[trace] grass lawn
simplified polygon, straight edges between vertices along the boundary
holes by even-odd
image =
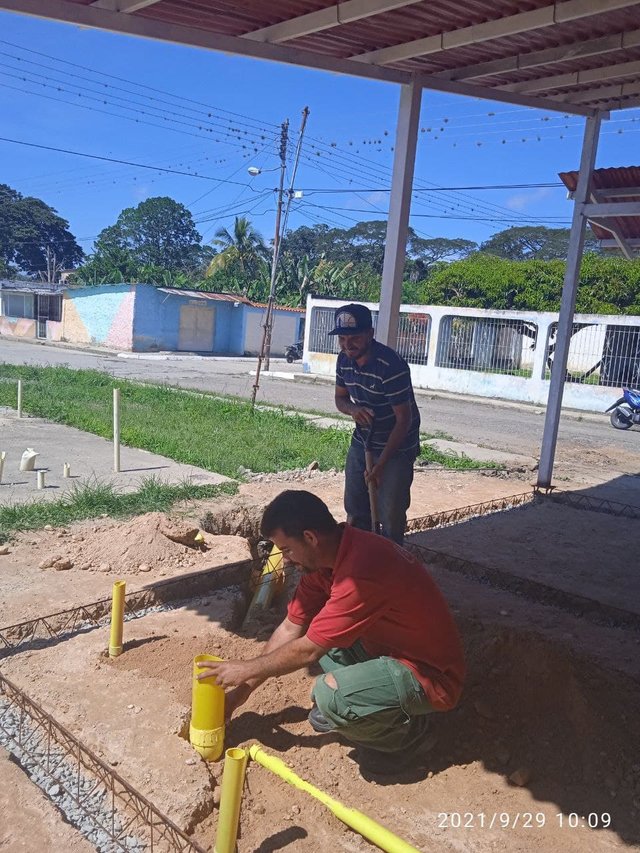
[[[108,439],[112,438],[112,389],[117,386],[121,391],[121,442],[126,445],[147,450],[178,461],[234,477],[241,466],[256,472],[273,472],[302,467],[317,459],[321,469],[343,467],[349,443],[349,432],[335,428],[320,429],[298,416],[285,415],[277,411],[252,410],[247,402],[185,392],[164,386],[150,386],[116,379],[99,371],[75,370],[63,367],[31,367],[0,365],[0,405],[16,407],[17,378],[23,379],[23,409],[26,413],[75,427]]]
[[[126,517],[156,511],[164,512],[178,502],[215,497],[222,494],[234,494],[237,490],[237,483],[198,486],[188,483],[169,485],[151,478],[143,481],[140,489],[136,492],[120,493],[110,484],[98,484],[73,487],[67,495],[58,501],[50,501],[38,499],[29,502],[0,506],[0,542],[4,542],[15,532],[42,528],[46,525],[62,526],[81,520],[107,515],[113,517]]]
[[[72,426],[108,439],[112,438],[112,389],[117,386],[121,391],[121,442],[126,445],[147,450],[181,462],[236,478],[240,467],[261,473],[282,471],[303,467],[316,460],[322,470],[343,468],[350,440],[350,430],[334,428],[321,429],[300,416],[277,410],[252,410],[246,401],[174,389],[167,386],[151,386],[114,378],[101,372],[88,370],[74,370],[64,367],[34,367],[0,364],[0,405],[16,407],[17,379],[23,380],[23,409],[25,413]],[[423,446],[421,457],[453,469],[474,469],[500,466]]]

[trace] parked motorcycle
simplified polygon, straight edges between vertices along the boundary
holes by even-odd
[[[640,390],[626,389],[623,388],[623,396],[618,399],[615,403],[606,410],[607,413],[611,412],[610,419],[611,424],[614,428],[624,430],[628,429],[635,424],[640,424]]]
[[[299,340],[296,344],[287,346],[285,350],[285,358],[288,363],[292,363],[297,360],[301,359],[303,355],[303,340]]]

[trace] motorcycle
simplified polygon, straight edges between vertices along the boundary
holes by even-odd
[[[626,389],[623,388],[623,395],[605,411],[607,413],[611,412],[610,419],[611,424],[614,428],[624,430],[628,429],[635,424],[640,424],[640,390]]]
[[[301,340],[296,343],[297,344],[287,346],[285,350],[285,358],[288,363],[292,363],[297,360],[302,358],[303,354],[303,343],[305,343]]]

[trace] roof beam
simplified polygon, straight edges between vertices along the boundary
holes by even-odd
[[[629,261],[633,258],[633,252],[626,239],[609,220],[602,221],[596,218],[587,220],[613,235],[613,241],[611,241],[622,253]]]
[[[636,197],[640,197],[640,187],[613,187],[611,188],[601,188],[593,189],[591,193],[594,201],[602,201],[609,200],[613,198]]]
[[[263,42],[280,43],[312,34],[344,24],[350,23],[416,3],[422,0],[347,0],[337,5],[333,6],[244,34],[243,38]]]
[[[267,44],[237,37],[207,32],[203,29],[158,21],[148,17],[112,11],[65,0],[0,0],[0,9],[6,10],[98,29],[238,55],[279,62],[337,73],[396,83],[410,83],[414,77],[411,73],[399,70],[366,65],[347,59],[340,59],[293,47]]]
[[[160,0],[95,0],[90,4],[95,7],[126,14],[131,14],[149,6],[157,4]]]
[[[604,120],[609,118],[608,112],[593,107],[578,105],[555,98],[547,98],[511,93],[463,82],[445,80],[438,77],[427,75],[419,75],[419,80],[423,88],[493,101],[529,107],[549,111],[553,111],[589,117],[599,113]],[[1,5],[4,0],[0,0]]]
[[[636,238],[631,238],[633,239],[625,238],[625,244],[631,249],[640,249],[640,239]],[[599,241],[602,248],[618,248],[618,244],[616,240],[611,240],[603,239]]]
[[[615,99],[607,102],[599,106],[600,109],[606,109],[607,111],[611,111],[635,108],[640,107],[640,98],[628,98],[619,100]]]
[[[570,95],[572,102],[577,103],[586,103],[608,99],[614,99],[623,98],[630,95],[640,95],[640,82],[630,82],[578,92]],[[553,100],[556,100],[555,95]]]
[[[520,13],[491,21],[385,48],[368,52],[351,58],[360,62],[384,65],[441,52],[449,49],[476,44],[577,20],[637,5],[637,0],[566,0],[536,10]]]
[[[573,72],[565,74],[539,78],[534,80],[499,86],[499,90],[523,93],[531,93],[586,84],[629,76],[637,76],[640,72],[640,61],[630,61],[609,66]]]
[[[586,203],[583,207],[583,215],[591,219],[596,219],[614,217],[640,217],[640,202],[606,202],[604,203]]]
[[[522,54],[437,73],[437,76],[453,80],[467,80],[531,69],[549,64],[606,54],[606,53],[626,49],[640,45],[640,29],[623,33],[533,52],[528,54]]]

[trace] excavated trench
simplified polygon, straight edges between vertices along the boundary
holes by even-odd
[[[640,844],[640,718],[631,710],[640,704],[638,680],[575,645],[585,625],[575,613],[565,613],[437,567],[433,571],[460,620],[471,675],[461,704],[453,712],[433,717],[438,742],[419,770],[392,780],[362,778],[349,745],[330,736],[314,736],[306,721],[313,673],[298,672],[270,682],[255,692],[227,730],[227,747],[260,741],[316,786],[371,815],[421,850],[531,849],[531,834],[538,852],[633,849]],[[112,661],[104,657],[108,628],[74,633],[45,647],[20,650],[2,660],[2,672],[20,686],[205,849],[212,849],[221,764],[207,765],[194,755],[187,741],[192,657],[205,650],[229,659],[255,656],[283,613],[285,596],[241,629],[250,592],[247,584],[222,588],[146,612],[125,624],[125,653]],[[238,853],[266,849],[319,850],[373,850],[315,804],[261,769],[250,765],[242,815]],[[253,558],[259,555],[261,505],[234,499],[202,517],[199,527],[211,535],[240,536],[247,540]],[[589,625],[591,648],[623,641],[621,628]],[[493,814],[508,815],[512,823],[506,828],[488,823]],[[562,825],[561,816],[577,815],[578,826]],[[132,831],[128,849],[145,849]],[[637,645],[637,633],[628,631],[624,641]],[[97,849],[112,850],[103,838]],[[525,826],[529,813],[536,826]]]

